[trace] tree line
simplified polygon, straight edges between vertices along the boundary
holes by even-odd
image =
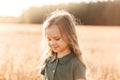
[[[58,9],[59,10],[64,9],[62,10],[66,10],[75,16],[76,20],[79,23],[77,24],[90,25],[120,25],[120,1],[109,1],[105,2],[99,2],[93,3],[95,2],[85,3],[70,3],[66,4],[52,5],[48,5],[40,7],[32,7],[24,11],[19,18],[19,22],[22,23],[29,23],[40,24],[45,20],[49,13],[53,11]]]

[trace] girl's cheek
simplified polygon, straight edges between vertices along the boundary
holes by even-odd
[[[48,40],[48,45],[50,48],[50,42]]]

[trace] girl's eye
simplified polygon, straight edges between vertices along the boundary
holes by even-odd
[[[51,39],[48,39],[48,41],[51,41]]]
[[[59,38],[54,39],[57,41],[61,39]]]

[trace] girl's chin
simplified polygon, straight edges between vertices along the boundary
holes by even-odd
[[[57,53],[59,51],[57,50],[52,50]]]
[[[52,50],[57,53],[59,51],[56,50]]]

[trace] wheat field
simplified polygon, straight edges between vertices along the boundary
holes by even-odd
[[[40,74],[39,71],[39,65],[40,59],[39,61],[40,55],[40,38],[41,34],[40,29],[40,25],[24,24],[0,24],[0,80],[41,80]],[[106,26],[108,27],[100,26],[84,26],[82,25],[77,27],[77,31],[79,42],[80,47],[83,57],[83,59],[87,67],[87,80],[119,80],[120,78],[120,56],[119,52],[120,48],[120,27]]]

